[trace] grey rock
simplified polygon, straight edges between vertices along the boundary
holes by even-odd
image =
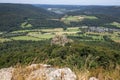
[[[88,80],[100,80],[95,77],[90,77],[90,79]]]
[[[76,75],[68,68],[63,68],[61,69],[57,69],[53,71],[52,71],[47,75],[47,77],[48,75],[47,80],[76,80]]]
[[[70,39],[69,39],[64,35],[56,35],[56,36],[52,38],[51,43],[51,45],[56,44],[54,45],[59,45],[63,46],[67,43],[69,43],[74,42]]]
[[[17,72],[19,77],[19,73],[20,71],[20,76],[24,78],[24,80],[76,80],[77,78],[75,74],[74,75],[74,71],[73,73],[70,68],[64,68],[58,69],[60,68],[54,68],[49,65],[43,64],[32,64],[32,65],[25,67],[22,69],[22,68]],[[4,69],[0,69],[0,80],[13,80],[11,79],[17,80],[17,76],[16,78],[13,78],[17,75],[13,73],[15,72],[13,71],[16,71],[16,68],[2,68]],[[30,73],[26,75],[25,77],[26,73],[24,73],[24,69],[26,72],[26,70],[30,70]],[[23,72],[21,72],[22,70]]]
[[[44,69],[39,69],[32,72],[26,80],[40,79],[41,78],[45,80],[76,80],[77,77],[76,76],[69,68],[56,69],[54,68],[42,68]]]
[[[4,68],[0,70],[0,80],[11,80],[12,78],[12,73],[14,69],[12,68]]]

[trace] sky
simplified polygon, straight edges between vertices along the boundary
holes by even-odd
[[[0,0],[0,3],[19,3],[32,4],[60,4],[73,5],[119,5],[120,7],[120,0]]]

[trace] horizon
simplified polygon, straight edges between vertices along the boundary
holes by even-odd
[[[63,6],[61,5],[65,6],[63,5],[68,6],[120,6],[120,5],[108,5],[96,4],[98,5],[93,4],[93,5],[82,4],[78,5],[80,4],[42,4],[32,3],[34,4],[30,3],[0,3],[1,4],[25,4],[38,5],[48,5],[55,6],[53,5],[58,6]]]
[[[33,0],[35,1],[31,0],[27,1],[28,0],[1,0],[0,3],[7,3],[20,4],[35,4],[48,5],[91,5],[95,6],[93,5],[107,6],[120,6],[120,1],[116,0],[109,0],[111,1],[107,0],[103,0],[99,1],[95,0],[86,0],[88,1],[82,0],[76,0],[72,1],[66,0],[58,0],[54,1],[50,0],[46,0],[42,1],[44,0],[38,1],[40,0]]]

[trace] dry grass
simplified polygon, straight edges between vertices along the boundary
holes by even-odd
[[[77,76],[77,80],[89,80],[90,77],[95,77],[99,79],[97,80],[120,80],[120,65],[117,65],[115,69],[112,69],[106,70],[102,68],[92,69],[88,69],[90,70],[83,68],[85,69],[81,69],[81,70],[75,68],[74,71]],[[44,67],[42,66],[38,64],[38,65],[34,67],[35,66],[27,66],[29,67],[22,66],[18,64],[19,65],[15,66],[15,69],[13,73],[13,77],[12,80],[46,80],[46,76],[43,75],[41,76],[30,79],[28,78],[31,73],[32,72],[38,69],[42,69]],[[55,67],[60,68],[58,66]],[[64,75],[64,73],[61,74]],[[60,79],[62,80],[62,78]]]
[[[105,70],[102,68],[94,69],[90,70],[86,70],[76,71],[76,73],[78,80],[89,80],[90,77],[95,77],[99,80],[120,80],[120,65],[118,70],[117,68],[113,70]]]
[[[81,71],[76,72],[76,73],[78,80],[88,80],[89,78],[89,71],[86,70],[84,71],[85,70]]]
[[[29,80],[27,79],[31,73],[32,72],[38,69],[42,69],[44,67],[42,66],[38,64],[38,65],[34,67],[35,66],[27,66],[29,67],[22,66],[18,64],[18,65],[15,66],[15,71],[14,69],[12,80]],[[45,80],[45,76],[41,76],[43,77],[34,78],[36,79],[30,79],[33,80]]]

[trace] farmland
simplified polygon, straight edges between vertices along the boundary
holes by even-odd
[[[70,22],[80,22],[86,19],[92,20],[99,19],[97,17],[93,16],[80,15],[78,16],[65,16],[60,20],[62,21],[66,24],[70,24]]]
[[[28,40],[35,41],[48,40],[52,38],[56,35],[65,35],[69,37],[70,38],[81,41],[105,41],[104,36],[107,36],[112,40],[116,42],[119,42],[120,38],[120,32],[114,32],[110,34],[111,33],[105,32],[100,33],[96,32],[87,32],[83,33],[82,29],[81,29],[78,27],[70,27],[65,30],[62,28],[45,29],[40,29],[24,30],[20,30],[7,33],[1,33],[0,38],[0,42],[4,42],[16,40],[23,40],[30,41]]]
[[[0,42],[4,42],[17,40],[30,41],[28,40],[35,41],[48,40],[52,38],[56,35],[66,35],[66,36],[75,40],[82,41],[106,41],[106,37],[112,40],[112,41],[119,42],[120,42],[120,37],[119,33],[120,34],[119,30],[113,30],[115,31],[111,30],[107,31],[107,32],[103,29],[107,29],[108,30],[106,26],[105,28],[104,25],[100,25],[99,26],[97,22],[102,21],[103,23],[103,18],[99,16],[93,15],[86,15],[82,14],[78,15],[67,15],[67,14],[63,16],[59,19],[49,19],[56,22],[57,21],[59,21],[65,24],[65,25],[61,27],[59,24],[58,28],[53,28],[55,27],[51,26],[48,28],[43,27],[41,28],[34,28],[32,27],[36,27],[29,22],[32,20],[37,20],[35,19],[30,18],[21,23],[20,26],[22,29],[12,31],[8,32],[0,32]],[[115,21],[110,23],[105,23],[105,25],[109,27],[111,29],[113,28],[110,26],[113,26],[117,28],[120,28],[120,23]],[[89,27],[93,27],[92,30],[93,31],[87,31],[83,28],[87,26],[89,29]],[[92,26],[94,25],[92,24],[96,25],[97,26]],[[85,24],[90,24],[88,25]],[[100,24],[102,24],[101,22]],[[102,28],[100,27],[102,26]]]

